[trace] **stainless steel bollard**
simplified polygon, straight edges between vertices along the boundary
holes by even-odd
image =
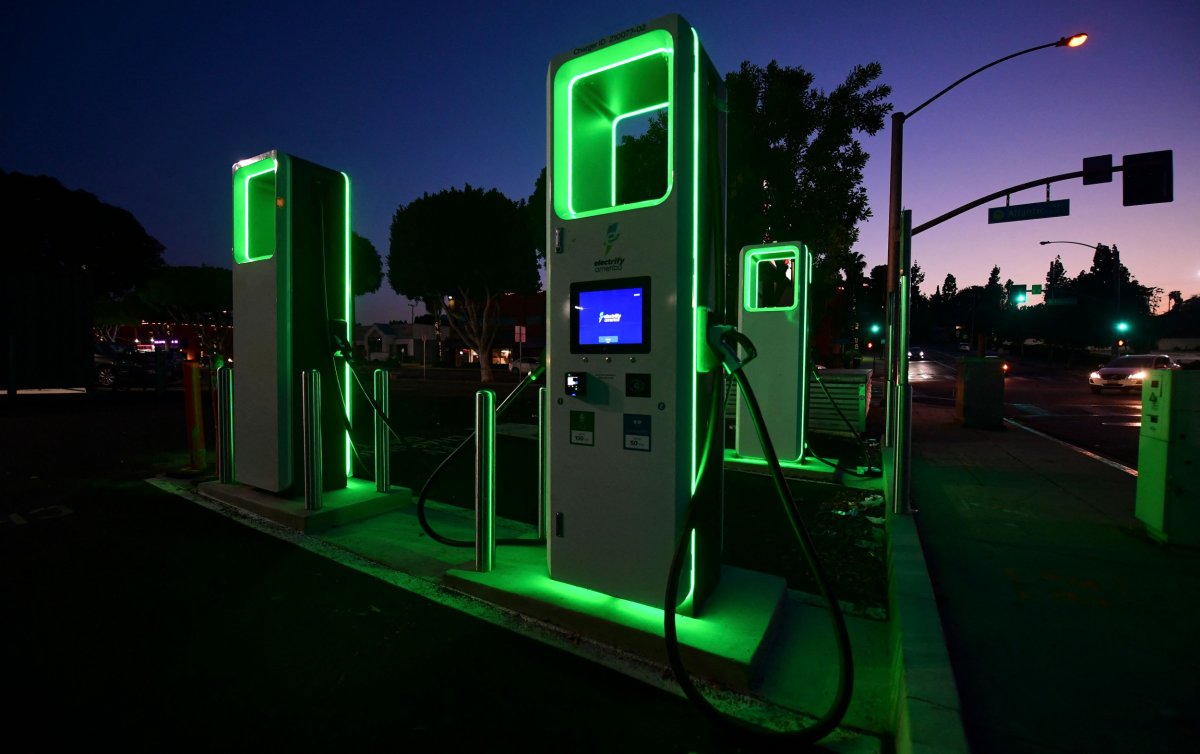
[[[323,472],[322,463],[321,412],[322,405],[321,396],[320,372],[316,369],[303,371],[301,375],[301,393],[304,501],[306,510],[320,510],[322,505]]]
[[[376,369],[373,373],[373,385],[374,399],[377,409],[374,418],[374,459],[375,483],[377,492],[386,493],[390,488],[390,453],[389,430],[387,421],[390,416],[389,397],[389,381],[388,372],[383,369]]]
[[[488,390],[479,390],[476,395],[475,432],[476,436],[475,475],[475,494],[476,512],[475,541],[476,571],[483,573],[492,572],[494,565],[495,539],[495,501],[494,497],[495,475],[495,392]]]
[[[233,453],[233,371],[231,367],[224,365],[216,369],[216,402],[215,421],[217,460],[217,475],[219,483],[232,484],[234,480]]]

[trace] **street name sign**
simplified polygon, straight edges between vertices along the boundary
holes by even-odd
[[[1069,216],[1070,199],[1058,200],[990,208],[988,210],[988,224],[1007,222]]]

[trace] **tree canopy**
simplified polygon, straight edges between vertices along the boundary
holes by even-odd
[[[115,300],[142,284],[162,265],[163,245],[147,233],[130,212],[101,201],[94,195],[82,190],[69,190],[53,177],[0,172],[0,220],[7,233],[10,263],[42,273],[82,269],[88,272],[93,292],[102,299]]]
[[[878,62],[854,67],[843,83],[828,94],[814,87],[814,76],[800,67],[781,66],[773,60],[765,68],[745,61],[738,71],[726,75],[728,99],[728,243],[731,255],[747,244],[773,240],[801,240],[813,248],[820,262],[826,259],[840,260],[858,238],[857,224],[871,215],[863,182],[863,170],[869,157],[857,140],[858,134],[876,134],[892,106],[885,101],[891,88],[874,82],[883,72]]]
[[[387,281],[394,291],[411,299],[421,299],[439,322],[442,311],[455,334],[480,355],[481,381],[490,381],[490,350],[495,331],[495,312],[499,297],[507,293],[534,293],[539,287],[536,247],[532,245],[527,205],[522,201],[514,202],[495,189],[485,190],[465,185],[463,189],[452,188],[423,196],[397,208],[390,229]]]
[[[726,77],[728,103],[726,271],[731,276],[726,290],[736,290],[737,258],[744,245],[774,241],[801,241],[815,253],[810,311],[814,319],[813,334],[817,344],[843,340],[867,317],[859,287],[837,299],[836,291],[847,289],[842,283],[861,276],[862,264],[850,251],[858,236],[857,224],[871,216],[862,174],[869,156],[858,141],[859,134],[873,135],[882,129],[891,105],[886,102],[891,87],[876,83],[883,70],[877,62],[854,67],[840,86],[827,93],[814,86],[814,76],[803,68],[783,66],[772,60],[765,68],[747,61]]]
[[[359,296],[378,291],[382,284],[383,276],[381,257],[378,251],[371,241],[355,232],[352,232],[351,243],[351,286],[353,296]]]

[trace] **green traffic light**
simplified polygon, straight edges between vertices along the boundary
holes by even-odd
[[[1116,323],[1116,330],[1119,332],[1127,332],[1129,329],[1129,324],[1125,321],[1120,321]]]
[[[1018,293],[1015,298],[1017,303],[1026,303],[1027,298],[1025,293]]]
[[[881,329],[879,324],[872,324],[870,328],[871,333],[875,334],[880,332],[880,328]]]

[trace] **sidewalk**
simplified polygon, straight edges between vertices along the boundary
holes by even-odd
[[[914,513],[935,592],[961,702],[963,720],[972,754],[1027,752],[1194,752],[1200,745],[1200,650],[1195,637],[1200,636],[1200,551],[1164,546],[1147,538],[1133,514],[1136,477],[1008,422],[1003,430],[966,429],[955,423],[952,406],[914,402],[912,478]]]

